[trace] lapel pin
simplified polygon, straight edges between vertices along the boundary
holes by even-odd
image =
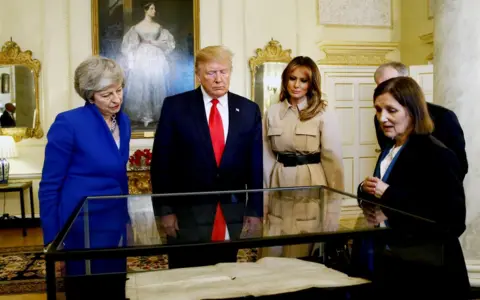
[[[240,111],[237,107],[236,110],[238,113]]]

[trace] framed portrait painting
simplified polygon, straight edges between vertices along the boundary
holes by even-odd
[[[92,38],[93,54],[107,57],[113,59],[121,65],[125,73],[126,79],[123,101],[123,111],[129,116],[132,126],[132,138],[153,138],[165,97],[191,90],[195,88],[194,62],[195,53],[199,47],[199,0],[156,0],[152,1],[136,0],[92,0]]]

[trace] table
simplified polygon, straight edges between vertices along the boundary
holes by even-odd
[[[24,190],[29,189],[30,204],[31,212],[31,216],[34,220],[34,209],[33,190],[32,181],[23,181],[21,182],[13,182],[5,184],[0,184],[0,193],[14,192],[18,192],[20,195],[21,212],[22,224],[22,230],[23,236],[27,236],[26,224],[25,219],[25,207]]]

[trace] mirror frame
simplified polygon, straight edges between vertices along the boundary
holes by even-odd
[[[23,139],[36,137],[34,138],[41,139],[44,135],[40,120],[39,82],[39,76],[41,68],[41,64],[39,60],[32,58],[32,51],[28,50],[24,51],[12,40],[6,42],[1,49],[0,54],[0,65],[24,65],[32,71],[34,78],[34,90],[36,108],[34,113],[35,123],[33,128],[22,127],[12,128],[0,128],[0,135],[13,136],[17,143]]]
[[[256,49],[256,56],[254,56],[249,59],[249,63],[251,74],[251,100],[255,103],[255,92],[254,94],[256,69],[261,65],[266,62],[283,62],[288,64],[292,59],[291,54],[292,50],[290,49],[283,50],[281,45],[279,41],[277,41],[272,38],[263,49],[259,48]]]

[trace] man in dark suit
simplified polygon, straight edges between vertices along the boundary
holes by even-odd
[[[5,110],[0,118],[0,126],[4,128],[14,127],[16,126],[16,122],[14,116],[15,110],[15,106],[11,103],[7,103],[5,106]]]
[[[453,151],[456,155],[460,162],[462,169],[463,180],[468,171],[468,163],[465,148],[465,144],[464,133],[456,115],[453,111],[438,105],[427,103],[427,107],[431,118],[434,123],[434,130],[432,135]],[[377,85],[391,78],[401,76],[409,76],[408,68],[404,64],[397,62],[389,62],[378,67],[374,75],[374,78]],[[384,135],[379,125],[379,123],[376,117],[374,117],[377,138],[379,145],[382,150],[392,142]]]
[[[154,141],[151,165],[151,179],[153,194],[211,191],[258,189],[263,187],[262,177],[263,169],[261,112],[257,104],[243,97],[229,92],[230,79],[232,68],[232,52],[221,46],[211,46],[200,50],[196,56],[195,68],[196,76],[201,86],[194,90],[166,98],[164,102]],[[155,216],[159,217],[161,225],[166,231],[168,243],[191,243],[239,239],[242,230],[257,230],[261,227],[263,214],[263,195],[257,193],[216,195],[160,197],[152,197]],[[219,262],[235,262],[237,250],[229,251],[202,253],[177,252],[169,254],[169,267],[173,268],[215,264]]]

